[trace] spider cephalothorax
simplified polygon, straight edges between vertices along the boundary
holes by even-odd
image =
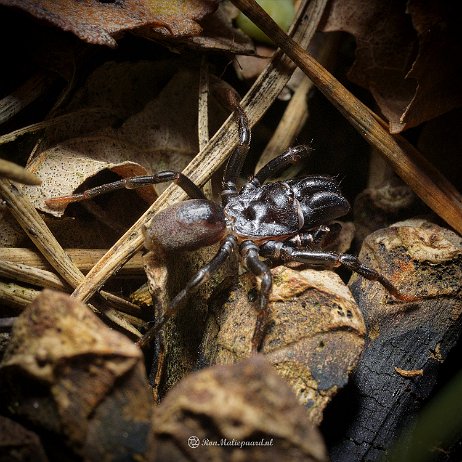
[[[238,252],[244,265],[261,280],[259,299],[256,306],[257,318],[251,347],[254,352],[261,348],[269,315],[268,302],[272,284],[271,270],[260,257],[275,261],[299,261],[317,268],[330,268],[343,265],[368,279],[378,281],[394,296],[403,300],[413,299],[400,293],[391,282],[374,270],[365,266],[355,256],[323,250],[327,238],[334,228],[338,232],[338,226],[330,227],[328,223],[346,214],[350,207],[348,201],[342,196],[337,180],[333,177],[321,175],[311,175],[287,181],[265,182],[279,174],[290,165],[300,161],[310,153],[310,147],[300,146],[291,148],[265,165],[241,189],[237,189],[237,182],[250,142],[250,131],[245,113],[240,106],[236,96],[232,95],[231,100],[239,126],[239,144],[229,159],[224,173],[221,205],[207,199],[201,189],[182,173],[171,171],[160,172],[154,175],[129,178],[91,189],[78,194],[47,200],[49,206],[60,206],[67,203],[88,199],[100,194],[120,188],[134,188],[172,180],[189,195],[190,199],[173,205],[157,214],[145,229],[145,246],[149,249],[161,249],[166,252],[192,250],[218,243],[220,247],[214,258],[191,278],[140,342],[141,345],[147,345],[170,317],[174,315],[179,304],[225,262],[232,252]]]

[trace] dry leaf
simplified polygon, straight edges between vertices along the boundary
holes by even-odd
[[[305,406],[312,421],[321,422],[324,408],[336,392],[347,383],[349,373],[355,366],[364,345],[365,328],[361,313],[347,288],[336,274],[328,271],[307,270],[297,271],[282,266],[273,269],[273,287],[270,299],[271,319],[264,341],[262,352],[279,373],[291,384],[301,403]],[[256,312],[254,304],[257,294],[254,277],[246,274],[240,278],[238,285],[218,295],[214,299],[203,344],[203,360],[208,364],[228,364],[249,356],[251,342],[256,320]]]
[[[217,366],[190,375],[173,389],[154,412],[154,425],[157,442],[157,456],[155,460],[162,461],[190,461],[194,460],[239,461],[245,460],[260,461],[274,460],[283,461],[327,461],[327,455],[320,435],[307,418],[302,407],[298,405],[290,389],[261,356],[255,356],[248,360],[231,366]]]
[[[120,460],[136,453],[147,456],[151,450],[151,400],[146,384],[146,378],[141,351],[127,338],[104,325],[85,305],[65,294],[44,290],[14,323],[11,339],[0,367],[0,374],[3,386],[7,389],[7,404],[12,413],[40,428],[60,435],[65,444],[86,460]]]
[[[43,202],[50,197],[72,194],[84,181],[102,171],[108,169],[123,177],[149,174],[153,172],[169,169],[181,171],[197,151],[197,95],[191,88],[197,88],[197,76],[188,72],[179,72],[169,82],[157,97],[147,104],[141,111],[130,116],[119,129],[108,128],[100,130],[94,134],[65,141],[40,153],[28,165],[29,170],[37,174],[43,181],[41,188],[25,188],[24,190],[36,208],[60,217],[65,210],[52,210]],[[151,202],[157,197],[152,188],[148,187],[136,190],[147,202]],[[166,186],[157,184],[156,189],[160,193]],[[114,215],[120,214],[120,207],[114,210]]]
[[[186,3],[181,0],[125,0],[114,2],[106,2],[94,0],[86,0],[82,3],[71,0],[0,0],[0,4],[21,8],[41,20],[45,20],[65,31],[70,31],[86,42],[90,43],[115,47],[116,41],[124,32],[143,29],[143,35],[151,35],[154,30],[160,34],[176,37],[195,35],[199,34],[202,30],[197,21],[214,11],[216,7],[216,0],[190,0]]]
[[[356,59],[349,73],[351,80],[369,89],[384,115],[390,121],[390,132],[397,133],[420,124],[462,104],[462,93],[460,89],[461,68],[457,64],[459,41],[456,33],[458,26],[453,18],[458,17],[455,6],[444,2],[440,4],[424,3],[410,0],[406,5],[402,1],[386,2],[376,1],[366,3],[356,0],[331,2],[323,31],[345,31],[353,34],[356,40]]]

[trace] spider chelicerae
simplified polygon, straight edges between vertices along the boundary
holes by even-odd
[[[246,115],[239,103],[239,97],[232,89],[228,89],[228,106],[233,108],[239,129],[239,143],[229,158],[223,176],[221,198],[221,205],[207,199],[201,189],[182,173],[173,171],[163,171],[152,175],[127,178],[87,190],[81,193],[48,199],[47,205],[54,208],[63,206],[69,203],[90,199],[98,195],[122,188],[132,189],[164,182],[173,181],[186,192],[190,199],[175,204],[159,212],[145,229],[145,246],[150,250],[161,249],[166,252],[192,250],[220,243],[219,249],[215,256],[191,278],[140,341],[141,346],[148,345],[168,320],[175,314],[178,306],[186,298],[226,261],[233,252],[238,252],[245,267],[262,281],[256,306],[257,318],[251,345],[253,353],[261,349],[269,316],[268,301],[272,286],[272,277],[270,268],[260,257],[276,262],[300,262],[316,268],[328,269],[342,265],[370,280],[378,281],[396,298],[405,301],[412,301],[414,297],[402,294],[391,282],[378,272],[364,265],[353,255],[324,250],[325,245],[333,231],[328,223],[348,213],[350,205],[341,192],[336,178],[325,175],[309,175],[292,180],[267,182],[271,177],[276,177],[289,166],[300,161],[310,153],[310,148],[304,145],[292,147],[269,162],[238,190],[237,183],[250,143],[250,129]]]

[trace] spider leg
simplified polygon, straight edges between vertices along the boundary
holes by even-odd
[[[268,178],[276,176],[284,170],[290,165],[295,164],[304,158],[308,157],[312,150],[308,145],[300,145],[298,146],[289,148],[284,152],[270,161],[258,171],[250,182],[253,186],[257,187],[264,183]]]
[[[174,182],[186,192],[190,198],[197,199],[207,199],[199,187],[194,184],[191,180],[180,172],[170,171],[163,171],[152,175],[131,177],[95,187],[76,194],[65,196],[51,198],[45,201],[50,208],[60,208],[72,202],[77,202],[90,199],[96,196],[120,189],[135,189],[149,185],[172,181]]]
[[[234,108],[234,114],[238,124],[239,136],[239,140],[238,144],[228,160],[223,177],[222,185],[223,189],[221,193],[223,207],[227,203],[229,198],[238,195],[236,184],[249,149],[251,134],[247,117],[244,111],[237,101],[236,102]]]
[[[361,263],[359,259],[353,255],[321,250],[302,250],[293,247],[293,243],[270,241],[260,248],[260,253],[263,257],[280,259],[287,262],[292,261],[302,262],[314,267],[320,267],[328,269],[341,265],[359,274],[368,280],[377,281],[391,294],[397,299],[409,302],[418,300],[417,298],[409,295],[403,294],[385,277],[375,270]]]
[[[218,251],[211,261],[200,269],[187,283],[183,289],[175,296],[164,313],[161,313],[154,326],[149,329],[145,334],[137,343],[142,348],[150,344],[168,320],[172,318],[176,313],[180,303],[202,284],[208,280],[212,274],[216,272],[225,262],[237,247],[237,239],[232,235],[228,235],[221,245]]]
[[[265,334],[269,316],[268,301],[272,286],[272,277],[270,268],[259,259],[259,249],[252,241],[244,241],[241,245],[240,251],[246,266],[253,274],[261,279],[261,285],[258,304],[256,325],[251,343],[252,348],[252,352],[256,352],[260,351]]]

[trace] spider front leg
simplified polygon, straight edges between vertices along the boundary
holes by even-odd
[[[251,343],[252,352],[254,353],[260,351],[262,347],[262,343],[266,332],[266,328],[268,323],[269,313],[268,305],[270,292],[272,287],[272,277],[270,268],[259,259],[259,248],[251,241],[245,241],[241,244],[240,251],[246,266],[253,274],[261,279],[261,284],[258,303],[256,324]]]
[[[132,177],[123,179],[86,190],[81,193],[72,194],[72,195],[51,198],[45,201],[46,205],[51,208],[61,208],[69,203],[78,202],[91,199],[102,194],[121,189],[134,189],[154,184],[173,181],[187,193],[190,198],[207,199],[201,189],[197,186],[187,177],[180,172],[170,171],[163,171],[152,175]]]
[[[182,301],[185,299],[201,285],[209,279],[211,275],[215,273],[226,261],[237,247],[237,239],[232,235],[228,235],[222,243],[218,251],[211,261],[203,267],[189,280],[185,286],[172,300],[165,312],[161,313],[154,326],[150,328],[142,338],[138,341],[138,345],[143,348],[149,345],[166,323],[170,319],[175,315]]]
[[[339,266],[343,266],[359,274],[368,280],[377,281],[392,295],[397,299],[403,301],[408,302],[417,301],[416,297],[401,293],[390,281],[378,272],[360,262],[358,258],[352,255],[320,250],[311,250],[294,248],[294,243],[270,241],[261,246],[260,255],[272,259],[279,259],[285,262],[294,261],[301,262],[316,268],[323,268],[328,269]]]

